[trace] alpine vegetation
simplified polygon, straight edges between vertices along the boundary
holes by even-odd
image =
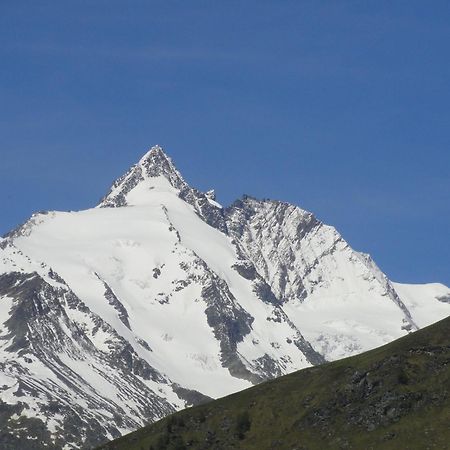
[[[450,364],[450,317],[379,348],[345,359],[301,370],[206,404],[184,410],[102,446],[101,450],[164,450],[168,449],[217,450],[239,449],[252,450],[292,450],[355,449],[392,450],[407,449],[414,450],[450,448]]]

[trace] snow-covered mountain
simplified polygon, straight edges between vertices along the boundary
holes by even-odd
[[[34,214],[30,220],[0,240],[0,409],[1,444],[5,448],[87,448],[130,431],[184,407],[234,392],[257,383],[301,368],[348,356],[379,346],[450,314],[450,289],[441,284],[405,285],[390,282],[369,256],[353,250],[333,227],[321,223],[310,213],[288,203],[244,197],[225,209],[216,202],[213,191],[203,193],[189,186],[160,147],[155,146],[122,177],[118,179],[96,208],[77,212],[46,212]]]

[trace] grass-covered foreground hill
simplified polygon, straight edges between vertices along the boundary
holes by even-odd
[[[192,449],[384,449],[450,449],[450,317],[435,324],[375,350],[353,357],[316,367],[308,368],[215,401],[180,412],[108,444],[102,448],[109,450]]]

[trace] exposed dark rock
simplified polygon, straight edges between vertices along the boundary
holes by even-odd
[[[222,365],[227,368],[233,376],[246,379],[254,383],[260,382],[265,377],[252,373],[244,364],[237,353],[237,345],[251,330],[251,324],[254,319],[244,310],[240,306],[235,300],[226,283],[221,280],[216,276],[212,275],[209,283],[202,289],[202,297],[207,302],[208,306],[205,311],[207,316],[209,326],[212,326],[216,339],[220,342]]]
[[[175,383],[171,385],[175,393],[181,398],[186,401],[186,406],[192,406],[206,403],[213,400],[213,399],[195,390],[186,389]]]
[[[117,297],[114,293],[110,286],[105,282],[107,281],[102,280],[98,274],[95,274],[103,284],[105,288],[104,296],[110,305],[114,307],[117,312],[119,318],[126,327],[131,330],[129,322],[128,312],[122,303]]]
[[[445,295],[443,296],[438,296],[436,297],[438,301],[445,303],[450,303],[450,295]]]

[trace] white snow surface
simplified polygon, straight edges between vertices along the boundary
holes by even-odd
[[[450,289],[446,286],[439,283],[417,284],[410,284],[392,283],[396,291],[415,319],[418,326],[423,327],[436,322],[449,315],[450,293]]]
[[[247,382],[233,377],[220,364],[220,349],[204,313],[205,306],[200,297],[199,285],[191,285],[181,291],[176,291],[177,282],[185,279],[186,274],[180,267],[180,262],[193,263],[193,251],[214,268],[221,278],[241,278],[231,267],[236,259],[228,238],[202,221],[194,212],[191,206],[179,199],[176,192],[164,178],[153,178],[141,183],[127,196],[131,206],[123,208],[99,208],[69,213],[59,212],[47,216],[35,227],[30,235],[17,238],[14,245],[37,262],[44,255],[46,264],[59,274],[89,309],[107,322],[132,345],[137,353],[172,380],[188,388],[195,389],[215,398],[251,385]],[[131,332],[120,320],[115,309],[104,298],[104,286],[101,280],[108,284],[121,301],[128,313]],[[170,221],[181,234],[181,244],[177,241],[176,233],[170,230]],[[138,343],[139,338],[148,343],[154,352],[149,352]],[[156,280],[152,275],[154,269],[159,269],[162,273]],[[252,295],[249,289],[244,295],[237,291],[238,298]],[[169,303],[160,303],[168,294],[170,299]],[[245,280],[235,289],[245,289]],[[261,307],[255,299],[255,308]]]

